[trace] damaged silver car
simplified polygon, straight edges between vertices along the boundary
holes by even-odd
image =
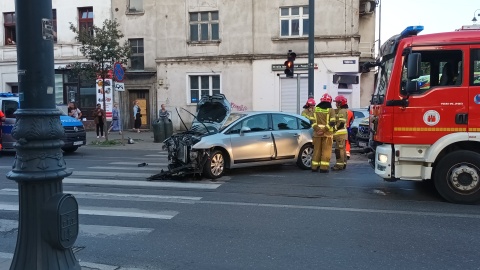
[[[175,134],[164,141],[164,149],[168,151],[168,171],[152,176],[149,180],[160,179],[171,176],[178,176],[193,174],[213,179],[219,178],[224,174],[226,169],[288,163],[295,163],[302,169],[310,169],[313,150],[311,125],[307,119],[299,115],[281,112],[231,112],[230,104],[222,93],[211,96],[204,96],[198,103],[195,118],[190,129],[184,132]]]

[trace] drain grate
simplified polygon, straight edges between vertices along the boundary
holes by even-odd
[[[86,247],[84,246],[76,246],[72,247],[72,252],[75,253],[76,253],[84,249]]]

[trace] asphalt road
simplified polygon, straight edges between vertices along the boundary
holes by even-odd
[[[74,169],[74,174],[64,180],[64,190],[77,198],[80,209],[80,233],[74,248],[76,257],[82,262],[115,267],[146,269],[480,269],[480,229],[480,212],[478,206],[457,205],[444,202],[428,183],[398,182],[392,183],[384,182],[374,174],[363,155],[357,154],[350,160],[346,171],[323,174],[300,170],[292,165],[276,166],[233,170],[217,181],[199,180],[147,182],[145,178],[166,167],[166,157],[164,152],[141,150],[110,150],[106,148],[85,147],[65,158],[68,166]],[[0,182],[0,255],[14,253],[18,212],[11,207],[18,204],[16,183],[1,177]],[[0,160],[0,175],[5,175],[13,161],[13,156],[3,156]],[[144,167],[137,167],[142,162],[149,163]]]

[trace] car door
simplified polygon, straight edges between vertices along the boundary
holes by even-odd
[[[300,135],[297,118],[293,116],[279,113],[273,113],[272,116],[273,139],[274,147],[274,158],[277,160],[293,159],[299,150],[299,141]]]
[[[268,114],[258,114],[247,118],[234,125],[229,131],[231,143],[233,160],[233,164],[240,164],[255,163],[269,161],[272,159],[273,151],[273,143],[269,126]]]

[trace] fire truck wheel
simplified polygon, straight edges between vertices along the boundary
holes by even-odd
[[[216,150],[212,151],[210,159],[205,163],[204,172],[204,173],[207,178],[214,179],[220,178],[224,174],[225,168],[225,160],[223,152],[219,150]]]
[[[455,203],[472,204],[480,202],[480,154],[471,151],[461,150],[445,155],[436,166],[434,173],[434,182],[437,190],[441,196],[450,202]]]

